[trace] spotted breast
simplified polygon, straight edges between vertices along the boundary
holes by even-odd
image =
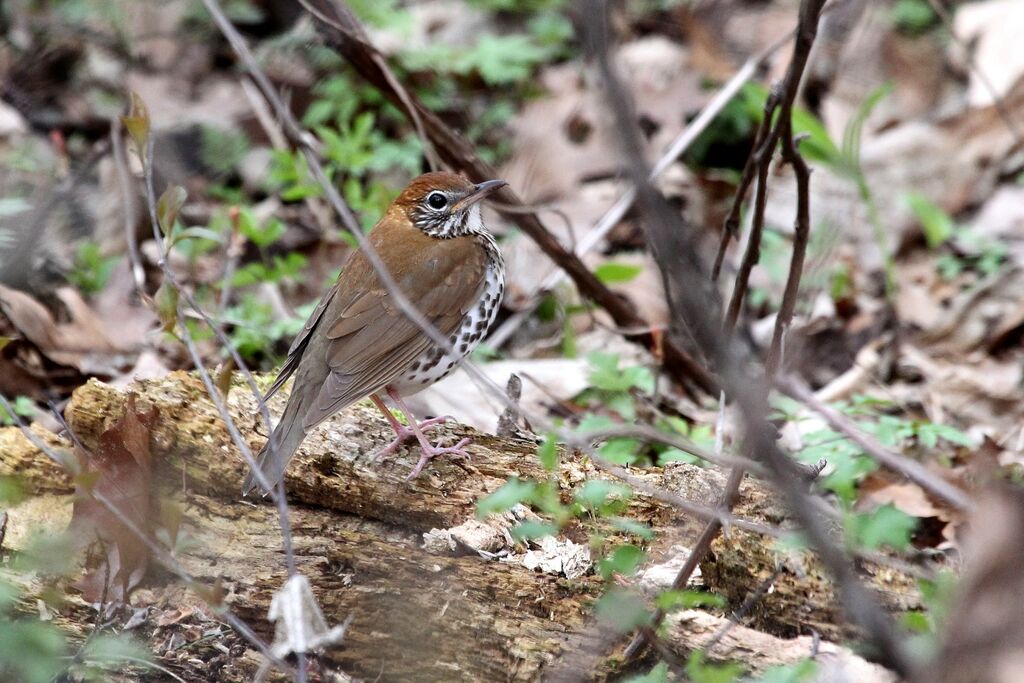
[[[409,395],[419,391],[448,376],[458,366],[458,361],[470,354],[484,337],[495,319],[503,295],[505,274],[504,262],[497,244],[490,234],[482,231],[475,234],[479,244],[486,252],[487,266],[484,283],[476,305],[468,311],[457,330],[448,339],[456,355],[450,355],[435,344],[415,360],[401,377],[393,385],[400,394]],[[479,207],[474,207],[474,212],[479,213]],[[474,218],[470,215],[471,224]]]

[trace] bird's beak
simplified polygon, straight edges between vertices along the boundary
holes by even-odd
[[[483,199],[497,190],[509,184],[503,180],[489,180],[475,185],[473,191],[468,194],[452,206],[452,213],[457,212],[465,209]]]

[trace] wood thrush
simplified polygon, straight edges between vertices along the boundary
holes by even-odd
[[[475,185],[455,174],[439,172],[420,175],[404,189],[367,237],[402,293],[453,346],[454,357],[437,346],[398,306],[362,250],[353,252],[336,282],[324,295],[289,350],[287,360],[265,398],[272,396],[292,375],[296,378],[283,415],[256,459],[269,482],[275,485],[309,430],[352,403],[368,396],[383,411],[397,437],[381,454],[394,452],[404,441],[415,436],[421,448],[421,457],[409,477],[416,477],[431,458],[444,454],[465,456],[466,439],[451,447],[431,444],[422,430],[446,420],[442,417],[418,423],[401,399],[447,376],[479,343],[496,315],[504,288],[504,263],[493,237],[484,228],[479,201],[507,183],[495,179]],[[388,395],[405,415],[410,426],[403,426],[386,407],[382,396]],[[257,484],[251,472],[243,489],[248,494]]]

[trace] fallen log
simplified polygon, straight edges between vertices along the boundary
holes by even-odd
[[[449,438],[473,437],[471,462],[438,461],[415,481],[405,481],[417,454],[404,450],[390,462],[371,463],[369,458],[391,438],[387,424],[370,404],[357,404],[311,432],[286,474],[298,570],[308,577],[329,624],[352,620],[342,645],[322,654],[320,665],[361,678],[387,680],[538,680],[555,664],[584,649],[604,646],[603,636],[591,624],[592,603],[602,594],[602,582],[591,574],[570,577],[533,571],[517,560],[524,548],[511,544],[502,521],[475,523],[476,500],[498,489],[511,476],[539,479],[548,476],[536,461],[534,442],[483,435],[458,426],[441,430]],[[266,619],[271,599],[286,577],[276,508],[267,501],[240,498],[246,467],[198,379],[183,372],[133,385],[139,405],[159,408],[151,443],[155,488],[183,509],[185,540],[176,556],[191,575],[207,586],[217,581],[226,594],[224,603],[269,642],[274,629]],[[152,570],[131,604],[151,611],[135,631],[163,665],[190,681],[249,681],[261,660],[204,602],[167,571]],[[7,547],[15,548],[27,529],[71,502],[73,488],[68,476],[13,428],[0,429],[0,475],[16,475],[34,498],[11,510]],[[845,634],[831,587],[816,568],[813,581],[788,571],[778,574],[779,592],[804,598],[798,614],[775,613],[793,609],[793,602],[768,603],[772,619],[758,621],[787,634],[805,632],[800,625],[809,622],[832,638]],[[76,391],[65,413],[72,430],[88,449],[124,411],[126,393],[93,380]],[[650,557],[661,557],[669,546],[690,544],[703,524],[653,499],[637,494],[630,502],[628,515],[658,533]],[[713,504],[721,488],[721,472],[687,465],[638,471],[651,482],[701,504]],[[752,585],[711,586],[731,596],[757,591],[756,577],[774,570],[770,541],[751,536],[744,543],[762,548],[760,556],[716,554],[718,566],[705,568],[707,576],[751,577]],[[748,479],[736,514],[764,522],[785,523],[770,491]],[[229,393],[228,408],[254,451],[262,444],[254,398],[238,386]],[[583,481],[604,476],[579,454],[565,454],[557,478],[566,498]],[[73,634],[88,634],[96,612],[72,598],[55,621]],[[673,643],[684,651],[700,647],[700,638],[681,627],[672,629]],[[604,678],[615,672],[618,662],[611,655],[586,677]],[[563,534],[586,546],[587,530],[577,523]],[[475,549],[511,551],[508,561],[489,559]],[[68,449],[68,443],[47,434],[48,445]],[[757,671],[753,645],[744,662]],[[460,541],[424,543],[424,536],[437,537]],[[274,399],[270,410],[279,415],[284,399]],[[728,562],[765,565],[738,568]]]

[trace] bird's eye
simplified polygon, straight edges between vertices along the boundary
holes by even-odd
[[[447,205],[448,201],[447,197],[443,194],[439,192],[432,192],[427,198],[427,202],[430,207],[437,210],[443,209]]]

